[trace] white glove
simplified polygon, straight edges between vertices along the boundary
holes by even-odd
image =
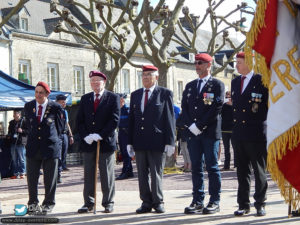
[[[92,134],[89,135],[84,138],[84,139],[87,144],[91,145],[94,140],[93,139]]]
[[[135,153],[132,145],[127,145],[127,150],[128,154],[131,158],[135,156]]]
[[[91,134],[91,135],[93,139],[93,141],[97,141],[96,142],[99,140],[103,140],[101,136],[99,135],[100,134],[95,133]]]
[[[169,158],[171,156],[174,154],[175,150],[175,146],[169,145],[165,145],[165,150],[164,150]]]
[[[198,128],[194,122],[188,129],[196,136],[200,134],[201,134],[201,132]]]

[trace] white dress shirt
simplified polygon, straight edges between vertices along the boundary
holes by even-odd
[[[144,106],[145,92],[146,88],[143,88],[143,94],[141,102],[141,111],[144,112]],[[148,101],[150,98],[150,97],[154,90],[156,85],[153,85],[153,86],[149,88],[148,97]]]
[[[40,122],[42,122],[46,108],[48,103],[48,99],[46,99],[46,101],[42,104],[38,104],[40,103],[36,102],[36,116],[38,116],[39,105],[43,106],[42,107],[42,112],[40,120]]]
[[[99,92],[99,95],[98,99],[102,99],[101,98],[103,94],[105,89],[103,89],[103,90]],[[94,91],[94,102],[96,99],[96,93]]]
[[[199,90],[198,86],[199,84],[199,80],[201,79],[202,81],[200,89],[200,93],[202,90],[202,89],[206,84],[209,79],[210,79],[211,75],[209,74],[203,78],[199,78],[198,79],[197,90]]]
[[[247,75],[243,75],[247,78],[244,79],[243,88],[241,91],[241,93],[243,93],[250,81],[254,73],[252,70],[251,73],[250,71]]]

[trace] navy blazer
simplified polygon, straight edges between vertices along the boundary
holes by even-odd
[[[182,106],[182,112],[183,122],[182,127],[186,127],[186,135],[189,139],[196,136],[188,130],[188,127],[194,123],[195,123],[197,127],[203,133],[200,135],[203,135],[213,139],[221,139],[221,119],[220,115],[224,99],[224,84],[220,80],[210,77],[210,78],[202,89],[200,93],[198,93],[197,83],[198,85],[198,79],[193,80],[187,84],[183,93],[181,108]],[[211,99],[211,104],[205,104],[205,95],[207,98],[208,94],[213,95]]]
[[[64,129],[63,114],[63,109],[59,104],[48,99],[48,101],[42,122],[38,124],[36,113],[36,100],[33,100],[25,104],[24,109],[25,117],[25,125],[26,133],[28,134],[26,148],[26,156],[30,158],[34,157],[39,150],[44,159],[59,158],[61,153],[61,140],[59,137]]]
[[[96,113],[94,113],[94,92],[91,92],[84,95],[81,98],[80,104],[77,116],[77,127],[81,138],[80,151],[87,152],[96,151],[97,145],[95,141],[90,145],[85,142],[84,138],[90,134],[95,133],[99,134],[103,138],[100,142],[100,152],[106,152],[113,151],[117,149],[116,144],[116,139],[115,130],[118,126],[120,115],[120,98],[118,95],[106,90],[105,90],[102,96],[99,104],[96,110]]]
[[[243,93],[241,95],[241,76],[237,77],[232,81],[231,86],[231,96],[233,104],[233,129],[232,138],[241,140],[254,141],[265,141],[266,137],[264,131],[264,122],[267,118],[268,106],[268,89],[263,86],[261,79],[261,75],[257,74],[254,74],[248,84]]]
[[[128,144],[133,145],[134,151],[156,151],[163,152],[166,145],[170,145],[174,146],[175,140],[175,119],[173,105],[173,95],[171,91],[163,87],[156,86],[153,91],[151,95],[143,112],[141,110],[141,104],[143,93],[143,88],[139,89],[135,91],[131,94],[130,102],[129,125],[129,137]]]

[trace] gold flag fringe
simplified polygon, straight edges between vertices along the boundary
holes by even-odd
[[[284,198],[286,203],[289,203],[292,199],[292,208],[295,210],[300,207],[300,193],[295,189],[291,185],[285,178],[279,169],[277,164],[277,160],[281,160],[284,155],[285,155],[287,151],[291,151],[299,145],[300,141],[300,121],[286,132],[274,140],[268,147],[268,153],[267,166],[272,178],[277,184],[281,192],[281,194]]]

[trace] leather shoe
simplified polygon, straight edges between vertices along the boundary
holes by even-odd
[[[88,205],[90,206],[84,205],[82,207],[78,209],[78,213],[86,213],[93,210],[93,205]]]
[[[185,208],[184,211],[185,214],[190,214],[201,213],[203,211],[204,205],[202,204],[191,203],[190,206]]]
[[[237,209],[234,213],[235,216],[242,216],[249,213],[250,212],[250,208],[239,207],[238,210]]]
[[[257,208],[257,216],[265,216],[266,214],[265,208],[262,206],[258,207]]]
[[[165,209],[163,204],[161,204],[156,207],[154,207],[155,212],[158,213],[165,213]]]
[[[136,213],[139,214],[147,213],[152,211],[152,208],[144,207],[146,206],[142,206],[136,210]]]
[[[42,207],[42,212],[48,214],[46,213],[51,213],[54,207],[54,205],[42,205],[41,209]]]
[[[122,180],[127,179],[133,177],[134,177],[133,173],[123,173],[119,175],[116,179],[117,180]]]
[[[114,209],[113,210],[113,205],[107,205],[109,206],[105,206],[104,212],[107,213],[112,213]]]
[[[220,211],[220,208],[218,204],[211,203],[207,203],[209,204],[203,209],[203,214],[213,214]]]

